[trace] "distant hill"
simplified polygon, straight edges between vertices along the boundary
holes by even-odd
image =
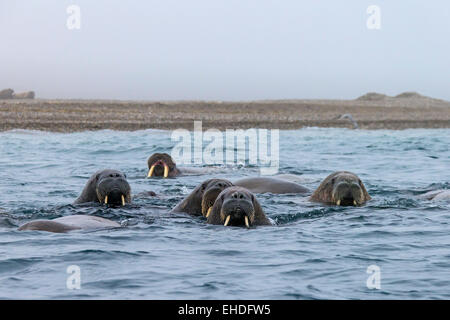
[[[450,107],[450,102],[440,99],[433,98],[422,95],[416,92],[404,92],[399,94],[395,96],[389,96],[384,94],[373,92],[369,92],[353,100],[360,103],[366,103],[371,105],[394,106],[417,107]]]
[[[377,101],[384,100],[390,96],[387,96],[387,95],[374,92],[369,92],[357,98],[356,100],[373,101]]]
[[[431,99],[431,98],[424,96],[416,92],[405,92],[398,95],[394,97],[396,98],[424,98]]]

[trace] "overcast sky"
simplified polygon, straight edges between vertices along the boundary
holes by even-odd
[[[333,0],[311,1],[289,0],[130,0],[126,1],[100,0],[0,0],[0,89],[11,87],[16,91],[35,90],[38,98],[80,98],[166,100],[191,99],[226,100],[311,98],[355,98],[367,92],[372,91],[395,95],[404,91],[416,91],[429,96],[450,100],[450,2],[445,0],[417,1],[395,1]],[[81,8],[81,29],[69,30],[66,25],[69,15],[65,10],[73,3]],[[375,3],[381,9],[380,30],[367,28],[367,8]]]

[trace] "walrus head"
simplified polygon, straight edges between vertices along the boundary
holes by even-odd
[[[233,185],[230,181],[223,179],[209,179],[204,181],[200,184],[181,202],[171,211],[174,212],[183,212],[188,213],[194,215],[202,215],[208,217],[212,209],[214,203],[218,195],[225,189]]]
[[[226,226],[244,226],[248,228],[255,224],[257,214],[263,215],[263,212],[258,202],[253,194],[245,188],[233,186],[222,191],[217,198],[212,210],[211,215],[208,220],[208,222],[216,224],[220,223]]]
[[[220,193],[225,189],[234,185],[230,181],[223,179],[211,179],[204,182],[201,187],[199,191],[201,194],[201,207],[202,215],[208,218],[213,206],[215,201]]]
[[[156,176],[164,177],[164,178],[176,176],[180,171],[176,168],[176,164],[170,155],[166,153],[154,153],[149,157],[148,162],[148,167],[149,169],[147,177],[148,178]]]
[[[332,174],[327,177],[316,190],[311,197],[311,200],[335,204],[339,206],[355,206],[360,205],[371,199],[364,185],[356,174],[346,171],[340,171]]]
[[[124,205],[131,202],[131,189],[126,179],[126,175],[119,171],[115,170],[103,170],[97,174],[96,179],[95,189],[98,201],[101,203],[112,205]]]

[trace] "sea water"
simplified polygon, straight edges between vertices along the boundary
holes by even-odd
[[[170,131],[148,130],[131,132],[103,131],[64,134],[18,130],[0,133],[0,298],[49,299],[393,299],[450,299],[450,202],[435,202],[421,199],[420,195],[430,190],[450,188],[450,129],[416,129],[397,131],[307,128],[279,132],[279,174],[298,175],[298,182],[313,191],[327,175],[338,170],[349,170],[359,175],[373,199],[361,207],[339,207],[309,202],[307,196],[263,194],[256,195],[267,215],[276,222],[275,226],[250,229],[207,225],[204,218],[168,212],[203,180],[213,177],[235,180],[242,177],[260,175],[258,166],[242,163],[208,166],[205,174],[167,179],[146,179],[148,156],[155,152],[171,152],[175,144]],[[157,197],[137,196],[131,204],[119,208],[110,208],[97,204],[71,205],[92,173],[103,168],[118,169],[126,173],[134,195],[148,191],[156,191]],[[36,231],[19,232],[18,226],[34,219],[50,219],[75,214],[89,214],[111,219],[122,224],[124,228],[58,234]],[[70,286],[75,275],[78,286]]]

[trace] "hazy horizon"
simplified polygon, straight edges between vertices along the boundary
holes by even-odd
[[[376,92],[394,96],[406,91],[415,91],[423,95],[450,101],[449,85],[450,81],[450,3],[440,0],[431,2],[411,1],[401,3],[389,1],[346,1],[345,5],[329,0],[302,3],[294,0],[279,2],[267,0],[194,0],[187,2],[173,1],[113,1],[1,0],[0,5],[0,33],[3,44],[1,55],[0,89],[13,88],[16,92],[34,90],[38,98],[148,100],[227,100],[330,99],[354,99],[368,92]],[[381,30],[369,30],[365,24],[370,15],[366,11],[370,5],[377,5],[381,10]],[[72,4],[81,8],[81,29],[69,30],[66,25],[69,15],[66,10]]]

